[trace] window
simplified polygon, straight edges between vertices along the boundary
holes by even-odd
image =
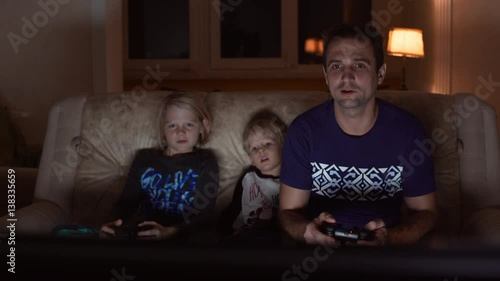
[[[129,52],[128,57],[131,59],[185,59],[189,58],[189,1],[175,1],[153,0],[143,1],[133,0],[129,0],[128,19],[128,40]]]
[[[214,69],[262,69],[283,68],[287,67],[288,59],[287,52],[289,52],[285,43],[291,39],[287,27],[290,22],[290,18],[287,13],[290,8],[290,3],[295,2],[288,0],[254,0],[250,1],[244,0],[237,1],[213,0],[214,4],[210,14],[211,34],[210,66]]]
[[[206,0],[125,0],[123,15],[124,21],[123,27],[124,35],[124,80],[144,78],[146,67],[159,65],[162,70],[168,70],[175,78],[191,77],[190,70],[197,68],[203,55],[200,49],[204,41],[203,32],[207,33],[203,27],[203,20],[202,5]]]
[[[268,77],[281,78],[301,77],[306,78],[321,77],[322,50],[321,33],[328,27],[341,22],[370,22],[371,1],[361,0],[190,0],[128,0],[125,5],[124,18],[125,57],[124,62],[125,79],[142,77],[146,66],[160,65],[161,69],[169,72],[172,79],[195,78],[264,78]]]
[[[298,60],[299,64],[322,64],[322,32],[335,24],[343,23],[357,23],[366,24],[371,21],[371,1],[361,0],[330,1],[326,0],[319,1],[299,0],[298,5]]]
[[[254,0],[252,1],[244,1],[230,13],[226,13],[224,18],[218,17],[214,18],[220,22],[216,23],[216,28],[220,35],[220,58],[280,58],[282,54],[281,46],[282,22],[281,0]],[[254,19],[258,14],[259,20]]]

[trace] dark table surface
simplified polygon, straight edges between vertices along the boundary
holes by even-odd
[[[108,240],[84,238],[25,237],[16,237],[14,248],[15,256],[15,274],[7,272],[13,280],[23,280],[35,277],[39,280],[135,280],[295,280],[437,280],[441,281],[476,280],[500,280],[500,247],[491,245],[479,245],[471,242],[461,243],[457,242],[445,249],[436,250],[422,247],[378,248],[344,247],[334,248],[300,245],[238,244],[224,245],[200,242],[190,243],[175,241],[165,242],[122,240]],[[1,242],[2,257],[8,262],[11,249],[5,236]]]

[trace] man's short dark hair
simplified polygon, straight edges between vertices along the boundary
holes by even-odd
[[[327,50],[331,42],[336,39],[343,38],[347,38],[358,39],[365,44],[369,42],[373,47],[376,64],[376,73],[384,63],[384,54],[383,39],[379,32],[373,25],[367,24],[362,25],[358,24],[347,24],[343,23],[343,24],[336,25],[329,29],[323,32],[323,41],[324,47],[323,60],[324,68],[326,69]]]

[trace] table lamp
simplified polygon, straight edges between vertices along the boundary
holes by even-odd
[[[403,57],[402,77],[401,90],[408,90],[406,86],[405,77],[405,63],[406,57],[415,58],[424,58],[424,50],[423,35],[422,30],[418,29],[406,28],[392,28],[389,32],[387,48],[388,55],[394,56],[398,56]]]

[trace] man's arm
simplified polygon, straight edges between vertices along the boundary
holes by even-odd
[[[387,229],[383,220],[379,218],[371,221],[365,226],[366,229],[374,231],[374,241],[357,241],[357,244],[361,245],[376,246],[388,245],[392,246],[409,245],[416,243],[420,239],[427,233],[432,230],[436,223],[437,219],[437,206],[435,198],[435,192],[426,195],[414,197],[405,197],[405,201],[409,210],[410,216],[405,221],[398,225],[389,229]]]
[[[409,211],[409,216],[403,223],[392,228],[388,229],[387,242],[388,245],[407,245],[415,243],[427,233],[433,229],[436,223],[438,215],[437,203],[436,202],[435,192],[426,195],[414,197],[405,197],[405,201]]]
[[[295,240],[301,241],[305,242],[303,236],[307,225],[310,221],[307,220],[304,215],[304,211],[308,203],[311,191],[294,188],[282,183],[280,185],[280,194],[278,218],[281,225],[285,232],[291,236]]]
[[[335,239],[324,234],[319,229],[320,225],[325,221],[333,223],[335,222],[334,218],[328,213],[321,213],[319,216],[312,220],[307,219],[304,214],[309,201],[310,194],[310,190],[303,190],[294,188],[282,183],[280,184],[280,201],[278,217],[280,223],[285,232],[295,240],[304,242],[308,244],[314,244],[335,245],[336,243]]]

